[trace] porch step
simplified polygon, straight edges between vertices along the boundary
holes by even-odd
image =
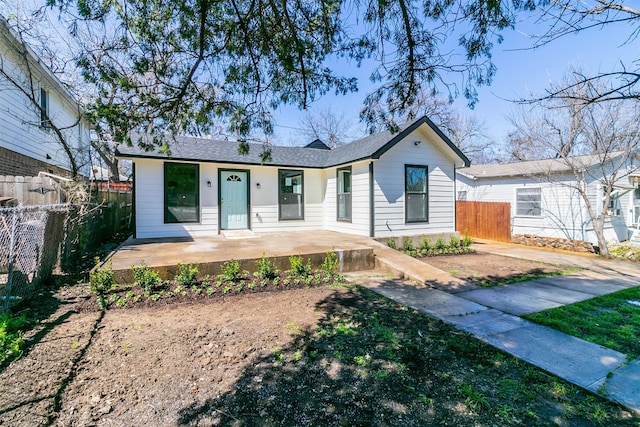
[[[244,229],[240,230],[224,230],[220,233],[227,239],[241,239],[260,238],[260,236],[256,235],[253,231]]]

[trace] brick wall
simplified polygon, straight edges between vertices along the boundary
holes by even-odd
[[[70,172],[61,168],[36,159],[31,158],[16,152],[0,147],[0,175],[17,176],[36,176],[40,172],[47,172],[62,176],[70,176]]]

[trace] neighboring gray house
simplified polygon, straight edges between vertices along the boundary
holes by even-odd
[[[512,236],[523,234],[587,241],[597,245],[597,240],[584,202],[575,188],[577,181],[566,161],[557,159],[490,165],[474,165],[459,171],[457,177],[457,200],[507,202],[511,203],[511,218]],[[640,191],[634,183],[638,181],[640,171],[638,158],[633,158],[622,165],[624,157],[617,153],[612,156],[603,173],[598,156],[582,156],[572,159],[573,164],[580,164],[584,170],[590,202],[598,216],[606,214],[605,237],[612,242],[629,240],[636,228],[640,214]],[[620,177],[616,182],[609,207],[602,206],[604,193],[601,180],[604,172],[610,175],[615,170]]]
[[[281,230],[327,230],[376,237],[448,233],[455,232],[455,177],[457,168],[469,165],[469,160],[428,118],[424,117],[400,127],[399,133],[382,132],[331,150],[317,140],[305,147],[272,147],[272,160],[260,164],[261,145],[253,145],[248,156],[239,155],[236,142],[180,137],[171,142],[171,156],[156,151],[147,152],[136,147],[118,147],[116,155],[133,161],[135,197],[135,236],[139,238],[216,235],[223,230],[245,229],[260,232],[273,232]]]

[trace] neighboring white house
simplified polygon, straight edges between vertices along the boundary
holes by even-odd
[[[90,140],[89,127],[84,120],[78,120],[82,117],[77,101],[50,70],[42,62],[32,50],[27,47],[9,26],[3,17],[0,17],[0,175],[16,175],[33,176],[42,171],[66,176],[71,170],[69,157],[61,145],[52,125],[61,130],[69,144],[79,166],[79,172],[84,175],[89,175],[88,163],[85,159]]]
[[[587,241],[597,246],[597,241],[585,203],[575,188],[577,181],[566,161],[558,159],[551,159],[506,164],[476,165],[460,170],[457,175],[457,200],[507,202],[511,203],[511,218],[512,236],[523,234]],[[640,191],[637,186],[640,161],[635,157],[622,164],[622,156],[616,154],[606,163],[603,173],[599,156],[583,156],[572,159],[573,164],[583,165],[590,202],[598,216],[606,214],[605,238],[612,242],[629,240],[640,216]],[[604,194],[601,178],[605,172],[609,177],[614,170],[621,178],[616,181],[609,206],[603,206]]]
[[[469,165],[469,160],[428,118],[424,117],[401,127],[399,133],[382,132],[331,150],[317,140],[305,147],[272,147],[272,159],[264,164],[260,160],[261,145],[253,145],[248,156],[239,155],[237,142],[182,137],[171,142],[171,156],[157,151],[148,152],[136,147],[117,147],[116,156],[133,160],[135,197],[135,236],[139,238],[217,235],[221,230],[248,229],[258,232],[272,232],[282,230],[329,230],[366,236],[381,237],[447,233],[455,232],[455,182],[456,168]]]

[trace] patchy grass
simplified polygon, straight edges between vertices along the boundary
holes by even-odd
[[[487,288],[561,275],[572,274],[583,269],[566,265],[558,265],[517,258],[479,252],[474,254],[467,254],[451,256],[420,258],[423,262],[445,271],[449,274],[467,281],[481,287]]]
[[[6,313],[0,315],[0,365],[19,359],[22,355],[24,347],[24,342],[23,333],[30,325],[27,319],[24,315],[16,316]]]
[[[299,330],[289,323],[284,327],[295,335],[292,344],[276,348],[247,367],[232,391],[181,412],[181,420],[196,424],[211,414],[219,414],[221,424],[238,422],[250,425],[396,425],[413,426],[436,425],[638,425],[639,419],[620,407],[514,358],[456,329],[363,288],[353,287],[322,302],[316,307],[325,314],[313,330]]]
[[[477,285],[484,288],[488,288],[496,286],[500,286],[533,280],[563,275],[571,274],[582,270],[579,268],[570,267],[558,271],[544,272],[537,272],[527,273],[519,275],[515,275],[511,277],[486,279],[479,280],[474,282]]]
[[[522,317],[527,319],[577,337],[622,352],[632,358],[640,357],[640,293],[640,288],[633,288],[598,297],[570,305],[552,309]]]

